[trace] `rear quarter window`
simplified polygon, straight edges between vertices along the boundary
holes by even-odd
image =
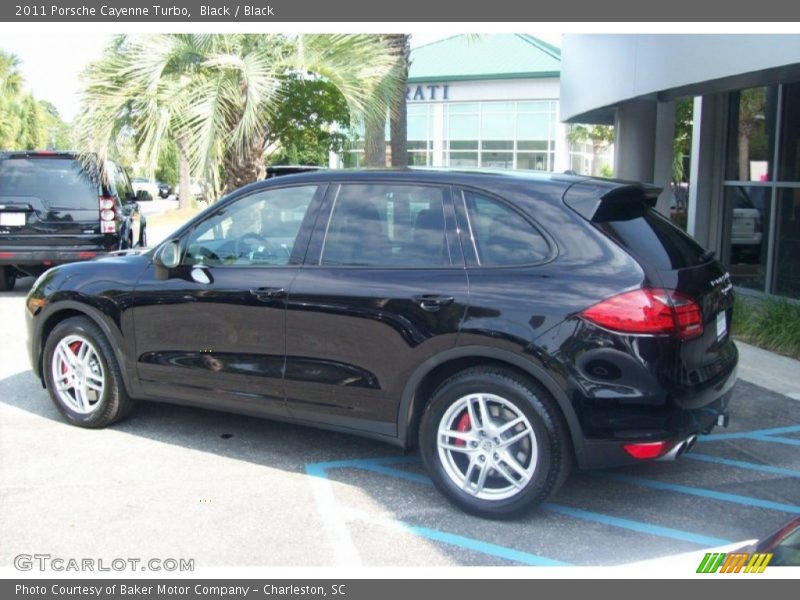
[[[518,212],[496,200],[471,191],[464,191],[463,200],[469,226],[468,234],[480,266],[490,267],[495,266],[516,266],[540,263],[549,258],[551,252],[548,243],[542,234]]]
[[[625,211],[617,211],[610,220],[597,223],[597,227],[625,248],[637,258],[660,270],[673,270],[697,266],[708,261],[709,257],[705,255],[705,251],[696,241],[651,207],[642,203],[626,206]]]

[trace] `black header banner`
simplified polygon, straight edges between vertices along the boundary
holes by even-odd
[[[462,0],[458,1],[404,0],[400,2],[380,2],[373,0],[220,0],[203,3],[195,0],[40,0],[4,0],[0,5],[0,22],[231,22],[254,23],[269,21],[282,22],[459,22],[470,23],[493,22],[660,22],[800,22],[800,4],[781,0],[729,0],[723,3],[710,0],[671,0],[667,2],[643,2],[639,0],[577,0],[561,3],[539,1],[521,2],[517,0]]]

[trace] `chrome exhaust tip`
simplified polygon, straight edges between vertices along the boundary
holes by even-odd
[[[680,441],[673,446],[673,448],[665,454],[657,459],[659,461],[673,461],[678,459],[683,454],[691,449],[695,444],[697,437],[696,435],[692,435],[684,440]]]

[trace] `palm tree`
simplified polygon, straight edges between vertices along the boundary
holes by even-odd
[[[15,55],[0,50],[0,148],[17,149],[58,148],[63,150],[68,143],[68,133],[66,124],[62,122],[55,107],[48,102],[36,100],[33,95],[23,89],[24,81],[19,67],[21,62]]]
[[[592,146],[592,157],[590,175],[598,177],[601,173],[601,166],[598,160],[602,151],[614,142],[615,136],[613,127],[604,125],[594,125],[574,124],[569,127],[567,134],[567,138],[569,142],[574,144],[590,142]]]
[[[406,86],[410,64],[410,34],[380,34],[375,36],[397,60],[396,69],[397,76],[396,83],[391,92],[391,99],[389,109],[390,142],[391,150],[391,166],[404,167],[408,165]],[[385,136],[386,112],[381,115],[375,115],[365,121],[364,158],[365,165],[369,167],[386,167],[386,141]]]
[[[18,99],[22,86],[22,78],[19,68],[19,59],[15,55],[0,50],[0,148],[15,146],[14,139],[18,124]]]
[[[386,37],[390,50],[399,58],[399,68],[401,80],[395,89],[390,116],[391,165],[395,167],[408,167],[407,115],[406,87],[410,65],[410,34],[391,34]]]
[[[174,140],[182,156],[181,189],[188,189],[188,169],[196,175],[223,172],[223,193],[258,179],[264,168],[263,156],[271,119],[279,102],[283,82],[292,75],[321,77],[333,84],[342,94],[353,115],[387,114],[390,93],[396,83],[396,58],[371,35],[317,34],[295,36],[235,34],[167,34],[117,37],[107,49],[102,59],[88,68],[85,74],[84,102],[78,125],[80,149],[107,158],[122,131],[134,132],[141,161],[154,171],[162,145]]]

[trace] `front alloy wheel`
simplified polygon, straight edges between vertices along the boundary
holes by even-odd
[[[96,349],[88,340],[79,335],[69,335],[60,340],[56,346],[51,366],[52,370],[52,380],[55,384],[55,393],[63,404],[77,414],[88,415],[98,408],[105,388],[105,376],[103,367]]]
[[[97,324],[86,317],[71,317],[57,324],[46,338],[43,354],[43,375],[52,400],[58,409],[70,423],[83,427],[92,428],[104,427],[125,417],[133,407],[133,400],[127,395],[114,351],[106,336]]]

